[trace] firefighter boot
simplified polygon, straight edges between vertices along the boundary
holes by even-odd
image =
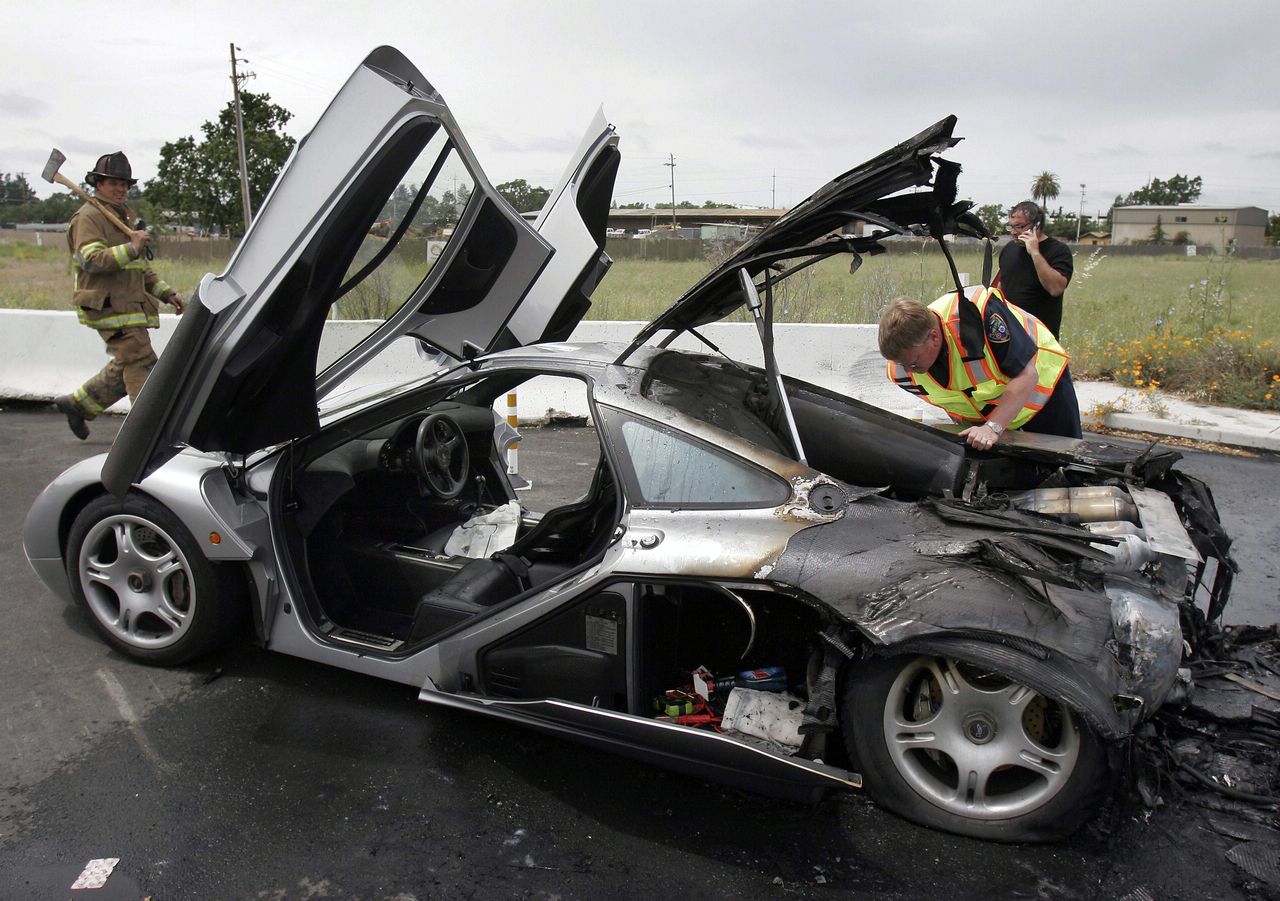
[[[62,396],[55,399],[54,403],[56,408],[66,416],[68,425],[73,434],[80,440],[86,440],[89,434],[89,430],[85,419],[76,406],[70,396]]]

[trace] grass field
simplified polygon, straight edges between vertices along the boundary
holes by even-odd
[[[1280,262],[1214,257],[1108,257],[1104,247],[1097,254],[1076,256],[1076,272],[1066,296],[1062,341],[1073,356],[1072,370],[1079,376],[1112,378],[1139,388],[1165,387],[1202,400],[1280,411],[1280,317],[1273,312],[1280,301]],[[938,253],[892,253],[866,259],[857,275],[849,275],[849,257],[833,257],[787,281],[777,297],[777,320],[793,322],[873,323],[886,303],[901,294],[927,302],[945,292],[951,282],[944,258]],[[712,267],[711,261],[667,262],[618,260],[595,293],[589,318],[604,320],[650,320]],[[0,308],[67,309],[71,280],[65,251],[56,240],[44,246],[0,241]],[[222,262],[186,262],[160,258],[153,264],[162,277],[184,294],[190,293],[206,270],[221,268]],[[955,258],[959,269],[979,278],[982,257],[977,250],[961,250]]]

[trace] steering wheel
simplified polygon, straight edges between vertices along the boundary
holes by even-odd
[[[436,495],[443,499],[450,499],[459,495],[467,483],[470,470],[469,453],[464,434],[458,424],[450,417],[442,413],[435,413],[424,419],[417,430],[414,451],[415,459],[419,472]]]

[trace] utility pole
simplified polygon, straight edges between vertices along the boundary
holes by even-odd
[[[236,69],[237,59],[236,55],[237,47],[230,42],[231,78],[233,86],[233,97],[236,133],[244,225],[246,233],[252,221],[252,211],[250,201],[244,135],[240,97],[240,80],[253,77],[253,73],[238,74]]]
[[[1080,240],[1082,220],[1083,218],[1083,208],[1085,200],[1085,183],[1080,183],[1081,193],[1079,212],[1077,222],[1077,226],[1076,243],[1078,244]]]
[[[674,177],[674,169],[676,165],[673,154],[669,154],[669,161],[663,165],[669,166],[671,170],[671,195],[672,217],[672,224],[673,234],[677,229],[676,209],[675,200]]]
[[[776,200],[776,169],[774,169],[772,175],[771,209],[775,210],[777,209]]]

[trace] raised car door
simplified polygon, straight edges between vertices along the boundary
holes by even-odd
[[[121,494],[183,447],[243,454],[309,434],[318,429],[317,399],[391,342],[408,335],[457,360],[518,342],[508,328],[513,316],[538,282],[540,316],[549,323],[557,317],[556,286],[541,278],[558,249],[501,198],[485,176],[440,94],[398,51],[385,46],[371,53],[349,78],[310,133],[296,147],[224,273],[206,276],[120,433],[103,470],[108,489]],[[329,318],[375,320],[350,346],[334,345],[324,322]],[[586,145],[600,157],[617,154],[611,128]],[[573,299],[576,274],[562,272],[559,297]],[[540,336],[536,315],[520,331]],[[592,172],[592,164],[575,161],[573,172]]]

